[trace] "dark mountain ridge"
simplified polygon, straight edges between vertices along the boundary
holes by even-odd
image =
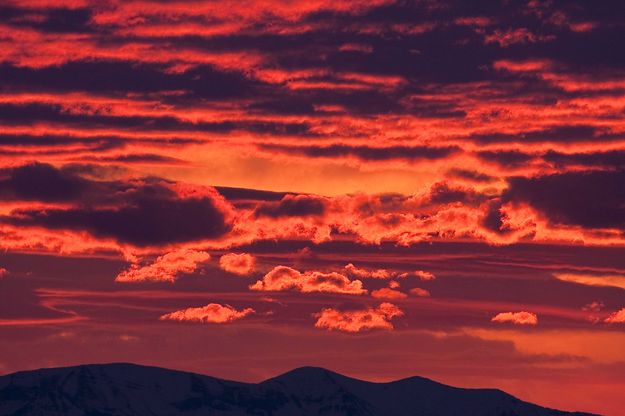
[[[24,371],[0,377],[0,415],[31,416],[38,415],[57,416],[148,416],[195,415],[236,416],[245,415],[268,416],[324,415],[331,416],[525,416],[580,416],[589,414],[558,411],[524,402],[502,391],[494,389],[466,389],[447,386],[422,377],[413,377],[386,383],[373,383],[344,376],[322,368],[302,367],[256,384],[230,381],[207,376],[160,368],[121,363],[113,363]]]

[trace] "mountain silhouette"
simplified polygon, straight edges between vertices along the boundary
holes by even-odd
[[[309,416],[319,415],[338,416],[521,416],[589,415],[585,413],[570,413],[546,408],[522,401],[502,391],[494,389],[466,389],[447,386],[425,378],[413,377],[386,383],[373,383],[344,376],[322,368],[308,367],[299,368],[257,384],[230,381],[202,375],[160,368],[121,363],[85,365],[20,372],[0,377],[0,415],[31,416],[37,415],[56,416],[144,416],[200,415]]]

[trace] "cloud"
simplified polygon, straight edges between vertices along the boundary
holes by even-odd
[[[625,289],[625,276],[615,275],[598,275],[590,274],[568,273],[554,273],[553,275],[556,279],[567,282],[590,286],[605,287],[614,287],[622,289]]]
[[[400,291],[390,288],[383,288],[371,291],[371,296],[375,298],[383,299],[396,300],[408,298],[406,294]]]
[[[348,276],[364,279],[364,278],[381,279],[401,278],[416,277],[422,280],[434,280],[436,277],[432,273],[420,270],[412,272],[402,272],[386,269],[378,269],[362,268],[356,267],[352,262],[343,267],[345,272]]]
[[[606,318],[605,318],[604,322],[609,323],[625,323],[625,308],[623,308],[618,311],[613,313]]]
[[[403,312],[396,306],[390,303],[385,302],[374,308],[369,308],[362,310],[341,311],[331,308],[326,308],[314,315],[317,319],[314,327],[330,330],[335,330],[352,333],[368,330],[378,329],[391,330],[395,329],[390,320],[396,317],[403,316]]]
[[[216,303],[211,303],[202,307],[192,307],[176,311],[163,315],[158,319],[162,320],[183,321],[206,323],[225,323],[234,321],[245,317],[256,312],[251,308],[246,308],[241,310],[237,310],[229,305],[223,305]]]
[[[158,257],[153,263],[145,266],[133,265],[128,269],[122,272],[116,277],[115,281],[127,283],[141,282],[145,281],[160,282],[169,282],[173,283],[179,274],[189,274],[195,272],[200,264],[210,260],[210,256],[207,252],[188,249],[183,249],[171,252]]]
[[[266,145],[260,146],[265,150],[276,152],[298,155],[314,158],[343,158],[350,157],[366,161],[385,161],[394,159],[407,160],[430,160],[443,159],[461,150],[457,147],[440,147],[418,146],[411,147],[405,146],[382,147],[337,145],[339,144],[324,147],[312,146],[300,146]]]
[[[302,273],[292,268],[285,266],[276,266],[270,271],[260,280],[250,286],[250,290],[261,291],[296,291],[305,293],[316,292],[336,293],[356,295],[366,294],[367,290],[363,288],[362,282],[359,280],[350,281],[346,276],[339,273],[333,272],[326,273],[317,271],[307,271]]]
[[[44,201],[62,201],[70,204],[61,208],[57,206],[45,207],[28,206],[11,211],[9,215],[0,217],[0,222],[18,227],[41,227],[53,230],[65,230],[86,231],[99,238],[116,240],[120,243],[138,246],[155,246],[183,242],[219,238],[232,229],[233,208],[214,188],[170,182],[153,178],[122,181],[100,181],[88,180],[66,169],[57,169],[49,165],[34,164],[12,169],[9,178],[0,182],[0,195],[8,198]]]
[[[437,278],[436,277],[433,273],[421,270],[416,270],[418,271],[410,272],[406,272],[399,275],[397,277],[405,278],[413,276],[418,278],[423,281],[435,280]]]
[[[247,276],[253,272],[255,267],[256,259],[255,257],[249,254],[245,253],[228,253],[221,256],[219,262],[220,267],[227,272],[243,276]]]
[[[430,292],[427,290],[420,288],[416,287],[411,289],[410,290],[409,292],[414,295],[420,297],[428,297],[430,296]]]
[[[87,181],[66,171],[57,169],[50,165],[39,163],[34,163],[16,167],[4,171],[5,178],[0,180],[0,198],[16,200],[35,200],[55,202],[73,200],[77,198],[85,191],[89,184]]]
[[[354,264],[350,263],[343,268],[345,272],[352,277],[361,278],[387,279],[393,277],[393,273],[388,270],[384,269],[373,269],[357,268]]]
[[[492,322],[505,323],[512,323],[516,325],[537,325],[538,321],[537,315],[529,312],[522,311],[520,312],[504,312],[496,314],[491,320]]]
[[[9,272],[7,272],[9,271],[5,268],[0,267],[0,279],[1,279],[7,276]]]
[[[255,216],[264,216],[276,218],[283,217],[295,217],[318,216],[323,215],[326,209],[325,199],[321,197],[312,195],[297,195],[287,194],[279,202],[265,202],[259,205],[255,211]]]
[[[503,196],[503,200],[527,203],[546,215],[553,223],[560,224],[575,225],[587,228],[617,228],[621,229],[625,227],[625,189],[622,185],[625,181],[625,171],[593,171],[589,172],[571,172],[527,178],[521,177],[515,177],[508,179],[509,187]]]

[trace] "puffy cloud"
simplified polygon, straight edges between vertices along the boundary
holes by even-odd
[[[231,273],[243,276],[246,276],[252,273],[254,270],[256,259],[255,257],[249,254],[245,253],[229,253],[221,256],[219,262],[220,267],[224,270]]]
[[[366,294],[367,290],[363,288],[361,280],[350,280],[346,276],[339,273],[333,272],[326,273],[317,271],[307,271],[302,273],[295,269],[285,266],[276,266],[266,274],[263,278],[250,286],[250,290],[263,291],[297,291],[305,293],[316,292],[338,293],[355,295]]]
[[[623,308],[618,311],[613,313],[606,318],[605,318],[604,322],[609,323],[625,323],[625,308]]]
[[[195,272],[200,264],[209,260],[210,256],[207,252],[188,249],[180,249],[182,250],[173,251],[160,256],[151,264],[145,266],[133,265],[128,269],[120,273],[115,280],[118,282],[131,282],[154,281],[174,282],[179,274],[187,274]]]
[[[496,314],[491,320],[492,322],[505,323],[512,323],[516,325],[537,325],[538,319],[536,314],[524,311],[519,312],[504,312]]]
[[[400,287],[400,283],[396,281],[390,281],[388,286],[392,289],[396,289]]]
[[[567,282],[590,286],[609,287],[613,287],[625,289],[625,276],[615,275],[600,275],[592,274],[570,273],[554,273],[553,275],[556,279]]]
[[[352,333],[368,330],[376,329],[393,330],[394,326],[392,325],[391,320],[396,317],[403,316],[403,312],[396,306],[390,303],[385,302],[374,308],[368,308],[361,310],[340,311],[332,308],[326,308],[314,316],[318,318],[314,327],[331,330],[335,330]]]
[[[8,276],[8,270],[5,268],[0,267],[0,279],[4,278],[7,274]]]
[[[0,218],[0,222],[18,227],[39,227],[54,230],[86,231],[96,237],[103,239],[116,239],[119,243],[139,246],[155,246],[182,242],[220,238],[231,229],[234,214],[232,206],[213,188],[172,182],[153,178],[136,179],[121,181],[97,181],[85,178],[68,168],[58,169],[50,165],[34,164],[11,169],[6,179],[0,181],[0,199],[35,200],[45,202],[66,202],[63,206],[21,206]]]
[[[410,289],[410,293],[416,296],[421,297],[428,297],[430,296],[430,292],[427,290],[420,288],[417,287]]]
[[[384,299],[395,300],[407,298],[406,294],[400,291],[390,288],[383,288],[371,291],[371,296],[375,298]]]
[[[360,278],[365,278],[386,279],[390,278],[394,275],[391,271],[384,269],[373,269],[357,268],[354,264],[350,263],[344,267],[344,271],[349,275],[353,277]]]
[[[225,323],[240,319],[256,312],[251,308],[247,308],[240,310],[238,310],[229,305],[223,305],[216,303],[211,303],[202,307],[192,307],[172,312],[161,316],[159,320],[185,321],[205,323]]]
[[[412,276],[416,277],[423,281],[427,281],[436,279],[436,277],[433,273],[421,270],[416,270],[418,271],[410,272],[406,272],[399,275],[398,276],[398,277],[405,278]]]

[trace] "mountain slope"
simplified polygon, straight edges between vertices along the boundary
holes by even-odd
[[[568,413],[544,408],[521,401],[499,390],[453,388],[424,378],[414,377],[388,383],[372,383],[343,376],[321,368],[303,367],[257,384],[250,384],[223,380],[211,377],[159,368],[125,364],[99,364],[21,372],[0,377],[0,415],[32,416],[36,415],[93,416],[229,415],[288,416],[304,415],[395,416],[417,415],[428,416],[513,416],[582,415],[582,413]]]

